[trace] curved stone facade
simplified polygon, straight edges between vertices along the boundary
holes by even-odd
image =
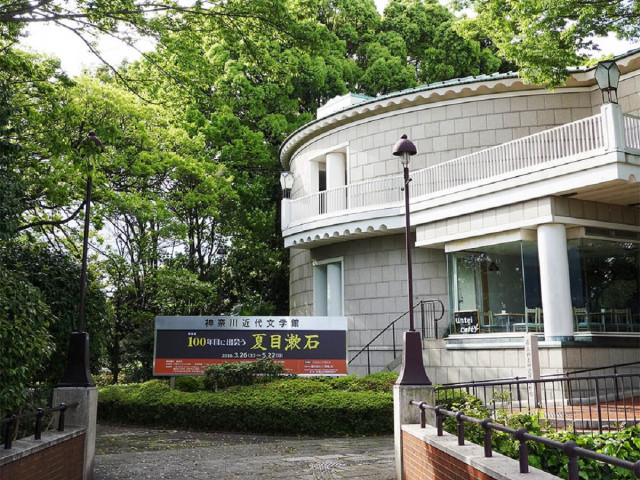
[[[283,221],[283,235],[290,249],[290,315],[317,315],[317,281],[314,271],[333,261],[341,275],[341,309],[349,319],[349,356],[365,345],[384,327],[407,311],[403,208],[397,199],[371,207],[365,203],[353,208],[352,189],[371,181],[399,176],[403,170],[399,160],[391,154],[394,143],[405,133],[415,143],[418,153],[411,159],[410,170],[414,172],[449,162],[467,155],[600,114],[603,100],[593,78],[593,70],[576,71],[565,87],[553,91],[525,84],[513,74],[463,79],[400,92],[359,103],[319,119],[294,132],[281,147],[281,162],[296,178],[288,206],[312,197],[316,201]],[[509,241],[536,241],[538,226],[560,221],[569,238],[590,236],[586,228],[625,230],[631,236],[640,234],[640,213],[632,197],[640,194],[635,178],[640,178],[640,151],[609,146],[563,163],[515,174],[511,177],[497,175],[473,186],[479,193],[465,197],[464,188],[412,200],[413,245],[417,245],[413,253],[414,301],[440,298],[448,310],[439,332],[447,331],[455,302],[449,289],[446,253]],[[622,75],[618,92],[621,115],[640,115],[640,53],[633,52],[618,59]],[[368,367],[374,372],[393,362],[392,344],[387,340],[365,359],[363,354],[352,366],[352,370],[363,374]],[[574,321],[548,307],[545,322],[554,322],[555,331],[566,331]],[[600,192],[625,188],[622,199]],[[328,199],[331,192],[338,192],[337,200]],[[520,366],[511,365],[509,375]],[[561,188],[567,178],[567,190]]]

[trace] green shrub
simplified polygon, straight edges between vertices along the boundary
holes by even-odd
[[[263,359],[258,361],[246,362],[236,362],[232,363],[228,362],[208,366],[205,370],[204,389],[211,391],[215,391],[237,385],[249,385],[260,382],[265,383],[286,373],[284,366],[269,359]]]
[[[175,388],[181,391],[186,392],[196,392],[204,389],[204,377],[183,376],[179,376],[175,378]]]
[[[576,435],[566,431],[552,432],[545,432],[546,426],[542,414],[530,413],[508,413],[503,410],[498,410],[493,421],[507,426],[513,429],[525,428],[533,435],[543,436],[564,443],[572,439],[581,447],[633,462],[640,460],[640,427],[636,426],[617,432],[598,435]],[[529,465],[545,471],[561,478],[568,478],[567,457],[561,450],[530,441],[528,445],[529,451]],[[461,390],[447,392],[446,396],[439,390],[436,396],[438,404],[451,411],[462,411],[465,415],[479,419],[490,418],[492,413],[475,397]],[[580,478],[592,480],[632,479],[637,477],[631,472],[592,460],[580,458]],[[518,458],[519,443],[510,434],[492,431],[492,444],[494,451],[515,459]],[[482,427],[465,422],[465,439],[474,443],[483,445],[483,432]],[[454,418],[445,417],[444,427],[449,433],[456,434],[457,422]]]
[[[365,391],[388,392],[392,392],[392,388],[396,381],[398,376],[397,372],[378,372],[380,373],[371,374],[364,377],[347,376],[339,377],[327,377],[323,380],[330,385],[334,389],[348,391]]]
[[[383,393],[367,389],[348,391],[335,389],[330,380],[296,378],[292,379],[281,379],[259,385],[227,387],[224,391],[211,392],[207,391],[185,392],[170,389],[167,381],[155,380],[141,384],[111,386],[100,388],[98,416],[101,422],[106,422],[218,431],[276,434],[337,436],[352,435],[377,435],[393,433],[393,398],[390,392]]]

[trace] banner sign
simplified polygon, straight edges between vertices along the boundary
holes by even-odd
[[[282,364],[288,372],[303,375],[347,375],[347,317],[252,317],[230,316],[157,316],[156,321],[154,351],[154,376],[203,375],[206,365],[229,362],[253,361],[263,359],[270,359]]]

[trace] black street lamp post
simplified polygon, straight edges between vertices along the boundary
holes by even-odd
[[[402,365],[399,377],[396,383],[400,385],[432,385],[425,371],[422,356],[422,343],[420,333],[415,328],[413,306],[413,281],[412,276],[411,237],[409,190],[409,184],[411,180],[409,176],[409,167],[410,157],[418,153],[415,146],[404,133],[393,149],[393,156],[400,156],[403,167],[403,185],[405,205],[405,232],[407,269],[409,329],[404,335]]]
[[[68,364],[58,387],[95,387],[95,382],[91,376],[89,369],[89,335],[84,330],[87,271],[88,244],[90,220],[90,208],[92,189],[92,165],[88,160],[88,167],[86,187],[83,244],[78,315],[78,330],[71,333],[68,356]],[[92,130],[86,139],[94,143],[101,151],[105,146]]]

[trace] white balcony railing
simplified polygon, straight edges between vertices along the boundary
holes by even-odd
[[[602,116],[601,114],[525,137],[431,167],[417,171],[412,174],[413,179],[411,187],[412,197],[419,197],[461,187],[468,188],[474,184],[485,183],[489,180],[518,174],[518,172],[547,164],[554,161],[604,148],[604,137],[602,127]]]
[[[640,117],[629,115],[624,115],[624,121],[625,141],[628,148],[636,149],[640,149]]]
[[[570,161],[577,157],[596,153],[610,147],[605,122],[618,123],[610,116],[601,113],[596,115],[503,144],[430,167],[412,172],[411,198],[421,198],[490,183],[548,167],[554,163]],[[402,205],[402,175],[374,179],[290,200],[290,215],[288,225],[298,224],[318,216],[339,214],[343,212]],[[640,149],[640,117],[624,115],[625,144],[627,148]]]

